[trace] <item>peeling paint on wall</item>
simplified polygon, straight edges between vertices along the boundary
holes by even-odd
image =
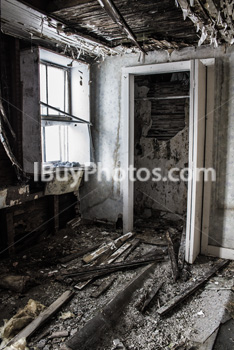
[[[147,96],[149,89],[143,86],[139,88],[136,83],[137,94],[144,98],[135,102],[135,164],[136,169],[145,168],[149,169],[151,174],[154,168],[158,168],[162,169],[161,173],[164,179],[168,176],[168,172],[173,168],[178,168],[181,170],[188,166],[188,119],[189,115],[188,100],[184,102],[185,106],[184,111],[185,127],[168,141],[161,141],[156,138],[148,137],[148,132],[152,124],[151,111],[152,103],[148,100],[144,100]],[[134,208],[136,216],[142,216],[147,217],[159,215],[161,211],[177,213],[183,216],[186,212],[187,204],[187,183],[180,180],[178,182],[164,181],[152,181],[152,177],[149,181],[136,181],[134,189]],[[173,173],[178,178],[179,171]],[[173,104],[173,99],[171,103]]]

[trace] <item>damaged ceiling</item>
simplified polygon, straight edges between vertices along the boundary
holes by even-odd
[[[182,48],[186,46],[199,46],[203,44],[208,44],[216,46],[223,44],[232,45],[234,41],[234,29],[233,25],[234,13],[234,5],[232,0],[171,0],[159,1],[129,0],[71,0],[47,1],[29,0],[25,2],[21,2],[14,0],[1,0],[1,28],[4,33],[25,39],[37,44],[57,46],[60,50],[71,54],[74,58],[95,57],[118,54],[129,52],[145,52],[157,49],[163,49],[172,50]]]

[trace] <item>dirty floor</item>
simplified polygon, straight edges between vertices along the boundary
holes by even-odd
[[[225,318],[230,324],[227,329],[221,328],[216,341],[215,350],[221,349],[219,345],[223,332],[230,333],[229,328],[234,326],[225,307],[233,296],[233,285],[234,265],[233,261],[225,268],[221,270],[202,287],[166,316],[162,317],[157,314],[157,309],[173,297],[186,288],[188,282],[194,281],[208,270],[217,259],[200,256],[193,266],[186,265],[181,279],[174,283],[170,261],[167,256],[164,261],[157,263],[153,278],[147,280],[141,289],[135,292],[130,303],[117,323],[114,329],[104,336],[96,346],[97,350],[126,349],[139,350],[200,349],[212,333],[218,329],[221,321]],[[90,296],[98,287],[102,281],[106,281],[111,275],[97,279],[81,290],[75,289],[72,281],[64,281],[58,279],[64,271],[70,271],[83,266],[82,256],[67,263],[61,263],[60,259],[88,247],[111,242],[122,235],[122,231],[107,226],[95,225],[79,225],[75,229],[67,228],[59,231],[59,233],[46,238],[37,245],[19,254],[14,258],[5,259],[0,261],[0,275],[12,274],[29,276],[31,284],[26,292],[18,293],[4,289],[0,289],[0,326],[3,326],[4,319],[10,319],[18,310],[26,305],[29,299],[36,300],[47,307],[67,289],[74,289],[75,293],[72,299],[41,328],[30,340],[28,344],[30,349],[40,349],[49,350],[58,349],[73,335],[78,331],[110,300],[115,296],[141,271],[142,267],[123,271],[115,272],[115,280],[108,290],[96,298]],[[174,237],[175,248],[179,246],[182,227],[180,222],[175,223],[164,221],[155,225],[148,223],[148,227],[143,227],[140,222],[135,235],[163,241],[167,228],[174,225],[178,230],[178,235]],[[157,295],[144,313],[140,312],[138,305],[144,294],[151,287],[160,282],[164,282]],[[143,240],[127,258],[127,262],[152,250],[155,246]],[[66,331],[68,336],[51,338],[52,333]],[[233,332],[226,349],[230,349],[230,340],[233,346]]]

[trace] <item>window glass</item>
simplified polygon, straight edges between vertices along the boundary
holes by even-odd
[[[63,69],[56,68],[56,67],[49,66],[47,67],[48,71],[48,104],[63,111],[65,106],[65,74]],[[59,115],[62,114],[52,109],[49,109],[48,114],[51,115]]]
[[[44,142],[45,144],[46,162],[57,161],[61,161],[60,154],[60,127],[57,125],[53,125],[55,126],[48,126],[44,128],[45,130],[45,135],[44,133],[45,138]]]

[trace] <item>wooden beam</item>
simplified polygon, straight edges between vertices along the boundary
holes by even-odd
[[[138,245],[139,245],[140,241],[139,239],[134,239],[134,240],[131,245],[129,249],[124,252],[116,261],[117,262],[121,262],[127,259],[128,256],[135,250]]]
[[[220,259],[210,270],[206,272],[204,276],[200,277],[200,278],[190,285],[188,284],[188,285],[180,294],[176,296],[163,306],[157,310],[157,313],[162,316],[166,314],[178,305],[197,290],[198,289],[211,277],[220,269],[226,266],[229,262],[229,260],[222,260]]]
[[[120,256],[121,256],[123,252],[127,249],[125,245],[125,244],[129,245],[126,243],[116,251],[113,252],[113,248],[111,245],[103,254],[102,252],[90,266],[94,266],[106,264],[110,264],[114,261]],[[115,243],[115,249],[121,246],[122,242],[127,239],[133,234],[130,232],[120,237],[116,240],[114,241]],[[79,290],[81,290],[92,281],[92,278],[88,279],[90,280],[76,284],[75,288]]]
[[[111,264],[113,262],[125,252],[131,245],[132,244],[127,242],[123,244],[119,249],[114,252],[106,262],[106,264]]]
[[[129,232],[115,240],[114,242],[111,242],[103,246],[102,246],[90,254],[83,257],[83,261],[86,263],[89,263],[95,260],[100,256],[105,253],[109,251],[112,252],[120,247],[123,243],[134,235],[132,232]]]
[[[28,339],[36,330],[40,327],[51,317],[75,294],[71,291],[69,290],[65,292],[62,295],[46,309],[42,312],[41,312],[39,316],[35,319],[19,333],[7,344],[5,344],[9,346],[11,345],[18,341],[19,339],[24,338]]]
[[[130,302],[133,294],[136,290],[140,289],[145,281],[152,275],[156,267],[155,263],[150,265],[150,266],[146,268],[121,291],[108,303],[104,306],[102,310],[94,316],[91,320],[87,322],[85,326],[75,333],[71,339],[66,342],[66,349],[78,350],[86,350],[95,349],[98,347],[98,343],[102,335],[110,329],[115,327],[120,317],[124,310]]]
[[[69,277],[74,278],[78,281],[82,281],[93,278],[103,276],[110,273],[121,270],[140,267],[141,265],[145,265],[150,263],[153,262],[159,262],[164,260],[164,256],[156,253],[153,254],[144,256],[139,259],[135,259],[135,260],[107,265],[95,266],[80,269],[75,272],[67,273],[62,274],[61,277],[65,278]]]
[[[112,285],[116,278],[116,276],[113,276],[107,279],[102,283],[101,284],[91,295],[91,297],[96,298],[97,298],[102,294],[108,289],[109,289],[111,285]]]
[[[157,294],[159,290],[162,286],[164,282],[160,282],[159,284],[154,285],[150,291],[151,292],[147,292],[147,295],[143,297],[138,305],[138,307],[139,311],[144,312],[151,302],[155,297]]]
[[[137,43],[136,37],[122,16],[117,8],[111,0],[98,0],[99,3],[102,8],[104,8],[107,13],[112,20],[118,25],[122,32],[124,32],[131,41],[145,54],[147,54],[143,48],[142,48],[138,42]]]

